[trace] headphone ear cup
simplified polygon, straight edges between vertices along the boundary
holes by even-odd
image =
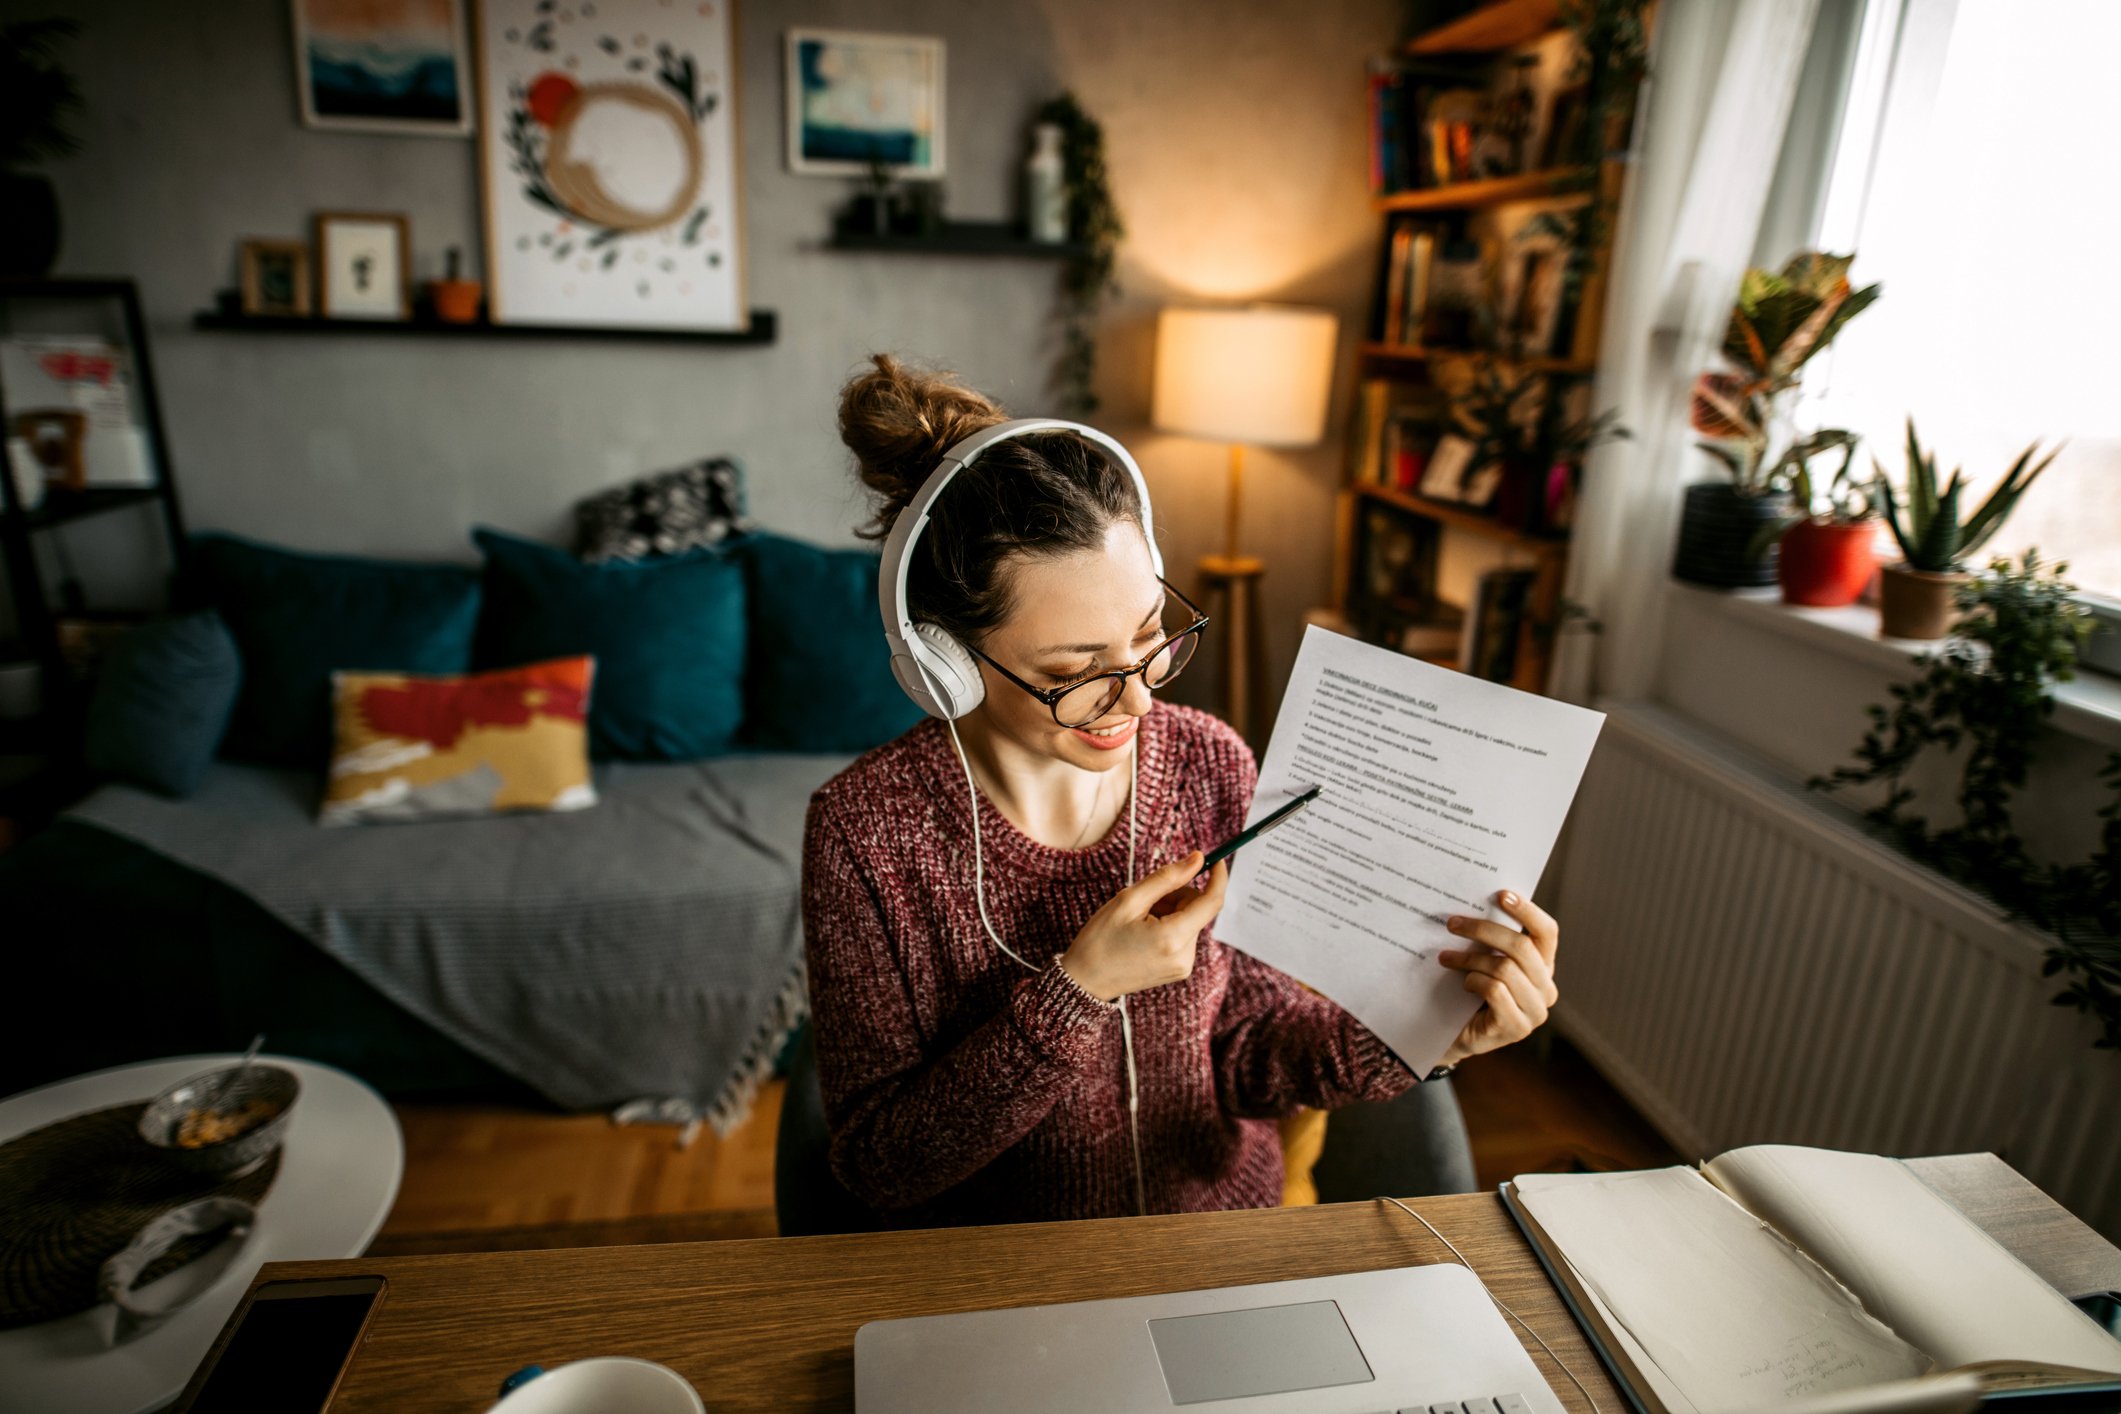
[[[922,669],[926,670],[928,701],[921,704],[933,714],[951,720],[960,719],[979,706],[984,697],[984,681],[973,654],[946,630],[935,623],[921,622],[913,626],[914,646]]]

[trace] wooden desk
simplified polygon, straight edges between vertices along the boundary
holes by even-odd
[[[1397,1208],[1377,1202],[1306,1208],[884,1234],[270,1264],[258,1281],[380,1273],[391,1285],[332,1407],[334,1414],[365,1414],[416,1407],[479,1409],[519,1366],[622,1353],[663,1362],[688,1377],[713,1411],[849,1410],[852,1406],[852,1345],[857,1326],[872,1319],[1212,1287],[1451,1260],[1435,1239]],[[1472,1194],[1416,1200],[1412,1205],[1463,1250],[1492,1291],[1532,1324],[1609,1411],[1626,1408],[1494,1195]],[[2044,1212],[2019,1189],[2039,1193],[1998,1160],[1916,1160],[1915,1168],[1968,1210],[2000,1203],[2018,1216],[1990,1231],[2020,1256],[2081,1248],[2068,1214],[2043,1196]],[[1519,1338],[1568,1409],[1589,1414],[1575,1385],[1519,1331]],[[2121,1253],[2090,1234],[2099,1251],[2077,1261],[2080,1276],[2121,1270]]]

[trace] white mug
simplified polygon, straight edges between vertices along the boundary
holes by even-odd
[[[572,1361],[535,1375],[513,1389],[489,1409],[488,1414],[705,1414],[703,1402],[688,1381],[665,1365],[632,1357],[599,1357]]]

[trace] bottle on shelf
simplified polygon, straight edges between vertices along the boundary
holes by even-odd
[[[1064,244],[1069,238],[1065,162],[1062,150],[1063,130],[1058,124],[1040,123],[1034,128],[1034,146],[1025,163],[1025,199],[1028,238],[1034,242],[1044,244]]]

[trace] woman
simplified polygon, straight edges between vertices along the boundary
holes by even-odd
[[[837,1177],[890,1222],[912,1226],[1271,1206],[1283,1191],[1278,1116],[1400,1094],[1418,1079],[1349,1013],[1207,932],[1224,895],[1226,865],[1195,887],[1203,851],[1242,827],[1257,773],[1249,748],[1215,717],[1154,698],[1149,680],[1168,680],[1190,651],[1183,634],[1198,616],[1154,571],[1133,479],[1082,435],[1055,430],[995,443],[948,485],[909,552],[908,597],[915,620],[936,623],[973,650],[986,692],[958,721],[928,720],[855,762],[813,797],[806,826],[803,907],[819,1069]],[[865,485],[881,497],[876,534],[885,533],[950,446],[1006,416],[985,396],[879,355],[843,392],[839,427]],[[1505,892],[1499,902],[1528,932],[1457,918],[1451,928],[1476,946],[1439,955],[1485,1003],[1445,1055],[1444,1066],[1525,1037],[1553,1005],[1557,925],[1533,904]],[[1140,666],[1111,700],[1105,678],[1086,724],[1055,691],[1090,676]]]

